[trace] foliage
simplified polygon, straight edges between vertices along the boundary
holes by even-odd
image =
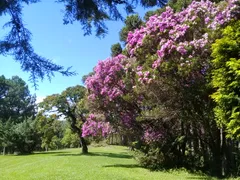
[[[216,41],[212,46],[212,55],[214,59],[212,62],[213,67],[212,78],[212,83],[214,88],[216,88],[216,92],[214,92],[212,96],[214,100],[217,104],[215,111],[216,119],[220,127],[226,127],[228,136],[230,137],[239,139],[240,135],[240,99],[240,58],[239,54],[240,50],[240,20],[233,22],[223,30],[221,38],[216,40]]]
[[[127,16],[126,20],[124,22],[124,27],[120,30],[119,34],[120,38],[120,41],[124,42],[126,44],[127,37],[129,32],[141,27],[143,25],[143,21],[142,21],[140,16],[138,15],[130,15],[132,16]]]
[[[20,154],[24,154],[33,152],[36,148],[40,140],[35,126],[35,121],[31,118],[27,118],[29,119],[25,119],[24,121],[13,126],[13,132],[12,137],[11,137],[13,141],[12,142],[14,147],[14,151],[20,153]]]
[[[174,11],[175,12],[179,12],[188,7],[188,5],[189,5],[194,1],[192,0],[170,0],[167,2],[167,6],[170,6]],[[147,13],[145,15],[144,18],[147,22],[151,16],[156,15],[160,15],[163,11],[164,13],[166,5],[164,8],[163,6],[163,8],[152,11],[145,12]],[[222,1],[220,0],[209,0],[212,2],[218,3]],[[200,0],[195,0],[198,1],[202,1]]]
[[[58,2],[64,3],[65,7],[65,10],[64,23],[71,23],[74,21],[79,21],[83,26],[83,30],[85,31],[85,35],[87,34],[91,34],[92,26],[93,24],[96,28],[96,35],[99,36],[104,34],[107,32],[107,28],[105,25],[104,21],[109,20],[123,20],[123,17],[118,8],[120,5],[123,6],[127,14],[135,12],[134,11],[134,4],[140,3],[143,7],[149,7],[158,6],[162,7],[162,6],[166,5],[167,0],[132,0],[96,0],[98,1],[90,0],[77,1],[75,0],[74,1],[68,0],[58,0]]]
[[[188,5],[192,3],[193,0],[177,0],[179,1],[175,0],[171,0],[169,1],[168,2],[168,6],[169,6],[174,9],[175,12],[179,12],[186,8],[187,8]],[[215,1],[213,0],[213,1],[211,0],[213,2]]]
[[[48,117],[44,116],[41,112],[37,115],[36,120],[36,128],[41,138],[41,147],[47,151],[50,149],[57,149],[61,148],[61,142],[60,142],[63,137],[63,132],[62,123],[58,120],[56,115],[54,114],[53,114]]]
[[[36,148],[39,142],[39,137],[36,130],[35,125],[35,121],[31,118],[29,118],[24,120],[24,121],[20,123],[14,124],[12,120],[10,119],[4,123],[5,122],[0,121],[0,146],[3,150],[3,154],[6,153],[16,153],[24,154],[33,152]]]
[[[6,148],[12,146],[13,142],[12,144],[12,136],[13,134],[12,129],[13,123],[9,121],[8,121],[4,123],[1,120],[0,123],[0,144],[1,142],[0,146],[3,151],[3,156],[6,152]]]
[[[85,105],[84,101],[86,90],[83,86],[78,85],[76,86],[67,88],[67,89],[60,94],[55,94],[48,96],[44,99],[42,103],[39,104],[39,107],[42,108],[43,112],[47,113],[52,112],[50,113],[54,113],[58,116],[62,116],[66,118],[69,122],[72,130],[73,132],[78,134],[79,140],[81,144],[83,152],[87,153],[87,145],[82,135],[82,131],[81,129],[82,125],[86,120],[85,114],[89,112],[88,111]]]
[[[94,72],[92,72],[88,73],[88,74],[83,76],[82,78],[82,82],[85,83],[86,79],[94,74]]]
[[[138,113],[139,109],[138,105],[138,101],[131,101],[138,99],[135,95],[132,88],[133,84],[132,79],[126,76],[127,67],[124,66],[130,65],[129,61],[125,61],[126,57],[122,55],[118,55],[118,56],[107,59],[103,61],[100,61],[94,69],[94,75],[86,79],[86,85],[88,89],[88,104],[89,108],[93,114],[100,114],[104,115],[103,121],[110,122],[112,129],[111,131],[119,134],[121,137],[122,144],[126,145],[130,143],[131,141],[135,141],[140,138],[139,133],[142,131],[139,131],[140,126],[136,123],[135,119]],[[124,83],[124,79],[129,80]],[[131,60],[134,61],[134,59]]]
[[[30,82],[31,80],[34,84],[36,88],[37,84],[37,79],[43,79],[47,76],[49,79],[53,76],[53,72],[59,72],[64,75],[69,76],[76,74],[69,71],[69,68],[66,70],[61,66],[55,64],[50,60],[43,57],[37,54],[33,49],[32,45],[30,44],[31,40],[31,34],[29,30],[25,27],[22,18],[22,8],[24,4],[29,4],[38,2],[38,0],[27,0],[23,1],[19,0],[12,0],[10,1],[6,0],[2,0],[0,6],[0,16],[4,15],[8,15],[11,17],[10,21],[5,23],[4,27],[10,27],[11,29],[8,34],[4,36],[4,37],[0,42],[0,55],[9,55],[13,56],[15,60],[19,62],[23,71],[30,72]]]
[[[146,154],[145,154],[140,151],[137,152],[137,159],[139,162],[141,166],[146,167],[149,169],[153,170],[157,170],[166,168],[167,166],[164,155],[162,153],[159,149],[152,149]]]
[[[123,66],[120,61],[125,57],[121,55],[120,55],[104,61],[100,61],[96,67],[94,69],[94,75],[91,76],[87,78],[86,83],[87,87],[91,92],[91,94],[87,97],[91,100],[102,100],[101,98],[107,97],[106,98],[106,99],[103,103],[107,105],[109,103],[113,100],[117,98],[121,95],[123,94],[124,89],[124,85],[121,79],[118,78],[119,74],[123,72],[124,71]]]
[[[93,112],[97,112],[103,113],[106,119],[114,124],[115,121],[117,126],[119,120],[122,120],[123,124],[129,127],[132,122],[134,116],[137,112],[137,102],[133,103],[129,102],[127,98],[123,98],[123,96],[132,90],[132,86],[131,78],[129,83],[124,82],[124,78],[126,69],[125,65],[129,62],[124,60],[126,57],[122,55],[118,55],[118,56],[104,60],[105,61],[100,61],[94,69],[94,75],[86,79],[86,85],[89,92],[88,97],[89,101],[89,105]]]
[[[167,6],[171,7],[174,11],[174,12],[178,12],[181,11],[189,5],[194,0],[169,0],[167,4]],[[166,7],[163,7],[163,8],[152,11],[145,12],[147,13],[145,15],[144,18],[147,22],[151,16],[155,15],[159,15],[165,11],[166,9]]]
[[[77,134],[72,132],[73,131],[69,128],[66,128],[64,132],[64,135],[62,139],[61,140],[62,145],[66,148],[75,148],[79,146],[79,138]]]
[[[33,120],[35,116],[36,110],[36,105],[35,103],[36,99],[35,95],[31,95],[27,85],[20,77],[14,75],[11,79],[7,79],[3,76],[0,76],[0,116],[1,120],[0,121],[1,127],[0,140],[1,138],[0,148],[9,153],[17,152],[22,153],[31,153],[38,143],[38,136],[36,136],[36,132],[34,128],[35,121]]]
[[[17,76],[13,76],[11,79],[7,79],[3,76],[0,76],[0,93],[1,91],[0,98],[0,115],[1,119],[5,122],[10,118],[16,123],[21,122],[25,119],[32,116],[35,116],[36,107],[35,103],[36,99],[35,95],[31,95],[27,85],[21,78]]]
[[[166,163],[179,167],[183,166],[191,168],[210,169],[211,173],[217,175],[222,175],[222,173],[237,173],[236,169],[232,171],[236,165],[231,159],[227,151],[227,147],[232,147],[231,142],[227,142],[223,147],[221,144],[225,143],[224,137],[219,139],[221,135],[214,120],[213,109],[214,105],[209,96],[214,90],[209,86],[209,73],[211,70],[210,62],[211,44],[218,35],[218,30],[233,18],[232,13],[236,7],[231,1],[228,5],[216,5],[208,1],[193,2],[185,9],[176,13],[170,8],[166,6],[166,11],[158,15],[151,16],[145,26],[128,35],[128,41],[127,48],[132,57],[136,58],[138,67],[136,71],[138,83],[136,85],[136,91],[144,95],[143,106],[147,107],[142,113],[139,119],[146,122],[145,128],[144,138],[148,145],[149,150],[143,149],[144,152],[150,153],[146,158],[152,159],[153,156],[162,155],[164,160],[161,165]],[[221,154],[225,156],[229,165],[223,168],[224,159],[221,159]],[[150,154],[158,148],[160,153]],[[211,163],[213,168],[207,166]],[[209,146],[209,150],[205,149]]]
[[[115,43],[117,44],[113,44],[111,47],[111,56],[113,57],[118,55],[122,53],[122,48],[120,44],[121,43]]]
[[[82,135],[83,137],[88,136],[101,136],[105,137],[110,133],[111,129],[109,122],[104,122],[102,119],[98,120],[98,118],[100,118],[93,114],[90,114],[86,122],[85,121],[82,127]]]

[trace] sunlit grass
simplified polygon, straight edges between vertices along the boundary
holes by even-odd
[[[140,167],[128,152],[126,147],[116,146],[110,146],[106,147],[89,147],[89,155],[84,155],[80,154],[80,149],[69,149],[56,151],[52,151],[47,153],[36,153],[32,155],[15,156],[11,155],[4,156],[0,156],[0,180],[30,180],[34,179],[39,180],[107,180],[172,180],[195,179],[215,179],[213,178],[191,174],[185,171],[161,172],[152,172],[146,169]]]

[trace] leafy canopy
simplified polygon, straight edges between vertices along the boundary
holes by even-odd
[[[223,30],[222,37],[221,39],[217,39],[215,43],[212,46],[212,56],[215,58],[212,62],[214,69],[212,73],[212,83],[215,89],[216,87],[216,92],[212,94],[212,98],[214,99],[217,104],[215,111],[217,123],[221,126],[227,126],[228,137],[235,137],[240,138],[240,58],[239,54],[240,50],[240,20],[234,22],[228,26]]]
[[[13,76],[11,79],[7,79],[3,76],[0,76],[0,115],[1,119],[5,122],[10,118],[16,122],[21,122],[26,118],[35,115],[36,111],[35,107],[36,107],[35,103],[36,99],[35,95],[31,95],[27,85],[21,78],[17,76]]]

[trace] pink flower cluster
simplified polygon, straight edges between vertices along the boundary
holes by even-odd
[[[149,18],[149,19],[145,26],[132,32],[128,33],[127,43],[128,41],[127,48],[131,56],[135,56],[136,50],[141,47],[144,48],[144,38],[148,36],[153,38],[155,42],[158,41],[160,47],[157,51],[158,59],[151,66],[155,69],[160,66],[161,62],[168,60],[170,54],[174,54],[174,56],[182,57],[184,58],[188,56],[193,54],[197,51],[203,51],[208,43],[208,33],[202,33],[203,28],[211,30],[215,30],[221,25],[229,21],[231,17],[231,13],[237,6],[233,4],[238,0],[230,0],[227,7],[223,9],[223,8],[209,1],[201,1],[199,2],[193,1],[187,8],[180,12],[174,13],[170,7],[167,7],[165,12],[164,12],[159,16],[155,15]]]
[[[152,81],[152,77],[151,79],[150,72],[149,71],[145,71],[139,70],[138,72],[137,70],[138,80],[138,81],[144,84],[150,84]]]
[[[163,134],[158,130],[160,129],[156,130],[155,130],[151,127],[147,127],[149,128],[146,128],[144,132],[143,139],[146,143],[158,142],[162,137],[163,139]]]
[[[133,113],[127,112],[122,113],[120,115],[121,121],[124,126],[128,128],[131,128],[135,122],[135,117]]]
[[[109,101],[113,101],[116,98],[122,95],[125,88],[125,86],[123,82],[119,77],[121,73],[124,73],[123,59],[127,58],[123,55],[118,55],[118,56],[104,60],[105,61],[99,61],[97,65],[94,69],[94,75],[88,77],[86,81],[86,85],[90,93],[88,98],[93,101],[97,98],[103,98],[106,105]]]
[[[87,121],[83,124],[82,129],[82,135],[83,137],[90,136],[101,136],[106,137],[111,131],[111,127],[109,123],[110,122],[106,122],[99,120],[97,120],[96,116],[94,114],[90,114],[88,118],[87,117]]]

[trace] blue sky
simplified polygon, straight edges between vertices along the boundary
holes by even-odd
[[[31,93],[37,95],[39,101],[44,97],[56,93],[60,93],[68,87],[77,85],[78,84],[82,84],[81,80],[82,76],[89,73],[97,63],[100,60],[106,59],[110,54],[110,49],[111,45],[119,41],[119,31],[123,26],[123,22],[108,22],[106,23],[109,29],[108,35],[104,38],[100,39],[94,36],[94,32],[92,36],[83,36],[82,26],[77,21],[72,25],[63,25],[62,18],[64,13],[60,11],[64,8],[62,4],[58,4],[51,0],[42,0],[42,2],[24,7],[23,12],[23,16],[24,22],[33,35],[32,38],[32,44],[35,50],[38,54],[48,58],[54,62],[65,67],[72,66],[72,70],[76,71],[78,75],[71,77],[66,77],[56,73],[50,83],[47,79],[37,84],[39,85],[38,90],[35,90],[32,84],[28,82],[29,74],[21,70],[19,62],[15,62],[11,56],[6,57],[0,55],[0,60],[1,64],[0,69],[0,75],[4,75],[6,78],[10,78],[15,75],[19,76],[28,83]],[[7,21],[7,17],[0,17],[0,28]],[[142,17],[146,11],[142,8],[138,8],[137,11]],[[7,32],[1,28],[0,31],[0,39]]]

